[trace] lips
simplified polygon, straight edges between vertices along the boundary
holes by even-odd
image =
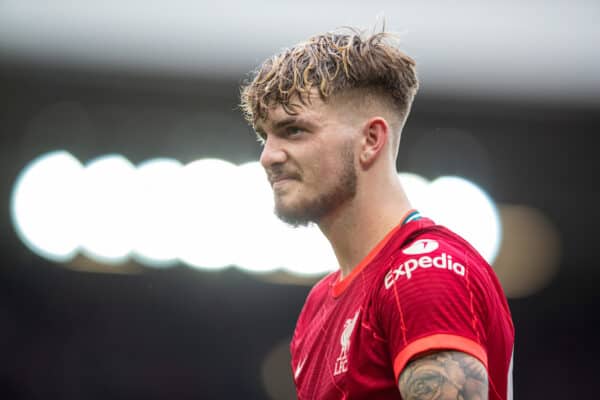
[[[298,179],[292,176],[279,176],[275,178],[269,180],[271,184],[272,188],[273,187],[277,185],[278,186],[288,181],[295,180],[297,180]]]
[[[271,185],[272,186],[273,186],[278,183],[283,183],[284,181],[293,180],[300,180],[299,176],[295,174],[269,174],[268,179]]]

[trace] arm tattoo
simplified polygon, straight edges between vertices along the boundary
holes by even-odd
[[[488,400],[488,386],[487,371],[481,362],[468,354],[456,351],[441,351],[416,359],[408,364],[400,375],[399,384],[399,389],[404,400]]]

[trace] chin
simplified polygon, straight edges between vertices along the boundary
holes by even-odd
[[[306,226],[313,222],[318,222],[311,215],[311,213],[304,207],[287,205],[276,202],[275,207],[275,213],[280,220],[295,227],[302,226]]]

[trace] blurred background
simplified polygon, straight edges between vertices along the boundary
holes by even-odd
[[[307,230],[290,233],[269,218],[270,204],[256,164],[261,149],[238,111],[239,86],[264,58],[313,34],[348,25],[369,28],[385,17],[387,30],[401,33],[401,48],[416,59],[422,84],[403,135],[398,166],[415,196],[429,198],[432,214],[439,199],[454,215],[485,199],[480,219],[470,222],[473,237],[491,237],[486,249],[506,291],[516,327],[514,380],[517,399],[593,398],[596,392],[600,300],[596,225],[600,224],[597,152],[591,142],[600,129],[600,25],[600,5],[594,1],[464,2],[322,1],[222,1],[215,5],[200,1],[54,1],[0,0],[0,255],[0,398],[13,399],[284,399],[293,398],[287,345],[310,285],[336,266],[316,232]],[[442,190],[438,177],[461,177],[463,184]]]

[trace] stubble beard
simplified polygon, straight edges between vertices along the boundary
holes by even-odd
[[[354,153],[350,145],[345,147],[341,155],[342,159],[342,169],[339,176],[336,180],[336,184],[320,194],[315,198],[303,201],[301,204],[287,207],[275,200],[275,213],[279,219],[294,227],[306,226],[312,223],[318,223],[324,217],[346,202],[352,199],[356,195],[357,187],[357,175],[354,163]]]

